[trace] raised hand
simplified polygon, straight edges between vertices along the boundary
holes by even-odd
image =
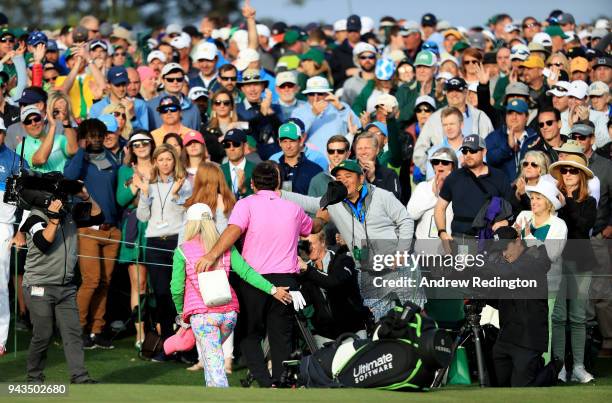
[[[490,76],[488,71],[481,62],[477,66],[476,64],[477,72],[477,76],[479,80],[479,83],[484,85],[488,83],[490,79]]]
[[[242,8],[242,14],[245,19],[254,19],[256,15],[256,11],[255,8],[251,7],[250,2],[249,0],[245,0],[244,6]]]

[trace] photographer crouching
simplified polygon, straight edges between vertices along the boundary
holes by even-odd
[[[314,328],[315,338],[319,346],[328,341],[334,340],[343,333],[350,332],[355,333],[362,338],[366,338],[366,325],[370,319],[373,325],[373,318],[369,310],[363,304],[363,299],[359,290],[358,275],[353,258],[348,254],[349,250],[346,245],[342,245],[335,251],[327,248],[324,230],[309,236],[307,240],[300,241],[300,264],[302,292],[309,303],[313,305],[314,313],[311,319]]]
[[[104,216],[99,206],[90,196],[84,186],[81,191],[74,195],[83,201],[70,208],[66,197],[64,202],[54,195],[49,196],[50,202],[47,207],[32,206],[30,215],[19,230],[25,234],[28,250],[23,281],[23,291],[33,326],[33,335],[30,343],[27,361],[27,383],[44,383],[44,372],[48,347],[52,339],[55,317],[62,337],[64,352],[71,376],[71,383],[98,383],[89,376],[84,364],[84,353],[81,327],[79,320],[79,312],[76,301],[77,286],[73,283],[75,267],[78,259],[77,236],[77,228],[103,224]]]

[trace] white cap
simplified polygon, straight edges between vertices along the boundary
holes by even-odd
[[[6,127],[5,126],[4,121],[1,117],[0,119],[0,130],[5,131],[6,131]]]
[[[150,64],[153,60],[158,59],[163,63],[167,62],[166,56],[162,51],[158,50],[152,50],[147,57],[147,64]]]
[[[188,48],[191,44],[191,37],[186,33],[181,31],[180,35],[174,38],[170,41],[170,45],[177,49],[181,49]]]
[[[219,29],[214,29],[211,34],[212,39],[221,39],[226,42],[229,38],[231,31],[232,30],[228,27],[223,27]]]
[[[445,54],[442,54],[439,64],[440,66],[444,63],[448,61],[452,61],[456,66],[459,66],[459,62],[457,58],[454,56],[448,53],[443,53]]]
[[[258,61],[260,60],[260,56],[257,50],[251,48],[247,48],[240,51],[237,58],[233,63],[236,67],[238,71],[246,70],[251,62]]]
[[[200,42],[197,46],[193,56],[193,60],[202,60],[200,59],[213,60],[217,55],[217,48],[215,44],[210,42]]]
[[[514,31],[519,31],[520,33],[520,27],[519,29],[518,25],[510,23],[505,25],[504,30],[506,33],[510,33]]]
[[[443,80],[447,81],[453,78],[453,75],[449,72],[445,71],[437,74],[436,79],[436,80],[441,79],[445,79]]]
[[[42,116],[42,114],[39,108],[34,105],[27,105],[21,109],[20,116],[20,120],[23,122],[30,115],[35,114],[41,116]]]
[[[578,37],[582,40],[590,37],[590,34],[588,30],[584,29],[579,32],[578,33]]]
[[[449,21],[445,20],[439,20],[436,26],[436,30],[439,32],[443,31],[452,27]]]
[[[415,107],[423,103],[427,103],[429,105],[435,110],[436,108],[436,104],[435,99],[428,95],[424,95],[418,97],[415,102]]]
[[[276,85],[277,86],[281,86],[282,84],[289,83],[298,84],[297,79],[297,74],[293,71],[285,71],[277,73],[275,81]]]
[[[527,45],[522,44],[513,45],[511,49],[510,60],[518,60],[525,61],[529,56],[531,52],[530,51]]]
[[[166,27],[165,32],[168,35],[176,33],[181,33],[182,31],[181,25],[173,23],[171,24],[170,24]]]
[[[188,98],[192,101],[194,101],[203,96],[207,98],[209,97],[209,92],[203,87],[199,86],[195,86],[190,89],[188,94]]]
[[[581,80],[575,80],[570,83],[570,85],[569,89],[567,93],[567,96],[576,97],[574,98],[582,99],[586,97],[589,88],[587,83]]]
[[[589,96],[600,96],[605,95],[610,93],[609,87],[605,82],[599,81],[595,81],[589,86],[588,93]]]
[[[398,102],[395,96],[389,94],[383,93],[377,97],[375,101],[375,105],[383,105],[388,109],[392,109],[396,107],[398,107]]]
[[[364,42],[359,42],[354,46],[353,51],[353,56],[357,56],[362,53],[366,52],[370,52],[375,54],[377,53],[376,48],[372,45],[368,43]]]
[[[341,19],[334,22],[333,27],[334,32],[345,31],[347,30],[347,20],[345,19]]]
[[[610,26],[609,21],[608,19],[603,18],[597,20],[594,26],[594,28],[599,29],[604,29],[608,30]]]
[[[564,39],[564,43],[566,43],[567,44],[572,42],[577,39],[577,37],[574,31],[564,31],[564,33],[567,37],[568,38]]]
[[[360,19],[362,28],[360,33],[363,35],[364,34],[373,31],[375,27],[375,23],[373,19],[371,17],[367,16],[361,16]]]
[[[207,204],[201,203],[195,203],[188,208],[186,214],[186,221],[200,221],[204,218],[212,220],[213,216],[210,208]]]
[[[571,86],[570,82],[566,81],[557,81],[553,87],[549,90],[545,94],[551,96],[563,97],[568,95],[568,92]]]
[[[481,33],[492,41],[494,42],[496,39],[494,34],[488,29],[484,29]]]
[[[534,42],[539,43],[542,45],[546,47],[551,47],[552,45],[552,39],[549,34],[548,34],[544,32],[540,32],[535,34],[532,40]]]
[[[128,145],[136,141],[146,141],[153,142],[153,139],[150,137],[142,133],[138,133],[131,136],[128,141]]]
[[[308,79],[306,83],[306,89],[302,92],[303,94],[316,93],[330,93],[334,91],[330,86],[328,81],[323,77],[315,76]]]
[[[473,82],[468,84],[468,91],[475,92],[477,92],[478,84],[477,82]]]
[[[257,34],[260,35],[265,36],[269,38],[271,36],[271,32],[268,26],[267,26],[263,24],[257,24],[256,27]]]
[[[233,33],[233,34],[230,39],[230,41],[235,41],[240,51],[241,50],[246,49],[248,46],[248,32],[245,30],[238,30]]]
[[[528,196],[533,192],[540,194],[549,200],[553,206],[555,210],[559,210],[562,206],[562,205],[558,197],[559,191],[556,185],[552,181],[548,180],[539,180],[537,185],[531,186],[529,185],[524,188]]]
[[[162,69],[161,73],[161,77],[163,77],[168,74],[172,71],[176,70],[180,70],[184,75],[185,73],[183,69],[180,64],[176,63],[167,63]]]

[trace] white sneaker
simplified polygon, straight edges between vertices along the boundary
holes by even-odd
[[[559,373],[558,376],[558,380],[564,383],[568,382],[567,381],[567,373],[565,367],[563,367]]]
[[[591,374],[586,371],[583,365],[578,365],[573,368],[571,380],[574,381],[585,384],[590,382],[594,380],[594,378]]]

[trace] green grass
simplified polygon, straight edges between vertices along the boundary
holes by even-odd
[[[409,393],[354,389],[331,390],[319,389],[278,390],[251,388],[241,388],[239,381],[244,375],[244,369],[229,376],[231,389],[203,388],[203,373],[186,371],[186,365],[177,363],[153,363],[140,360],[133,349],[131,338],[115,341],[116,349],[107,351],[98,350],[86,351],[86,365],[92,377],[100,381],[100,385],[70,385],[68,397],[49,397],[49,401],[96,402],[153,402],[186,401],[227,402],[330,402],[338,403],[379,402],[379,403],[417,401],[443,402],[510,401],[521,402],[610,402],[612,398],[612,360],[600,360],[598,364],[597,383],[590,385],[572,385],[563,387],[518,389],[492,388],[481,389],[475,386],[453,386],[423,393]],[[29,336],[20,332],[19,349],[16,357],[12,354],[0,358],[0,382],[23,382],[25,378],[25,362]],[[59,343],[55,343],[50,347],[46,371],[47,382],[69,383],[69,375]],[[41,397],[8,397],[4,391],[0,391],[0,402],[41,402]]]

